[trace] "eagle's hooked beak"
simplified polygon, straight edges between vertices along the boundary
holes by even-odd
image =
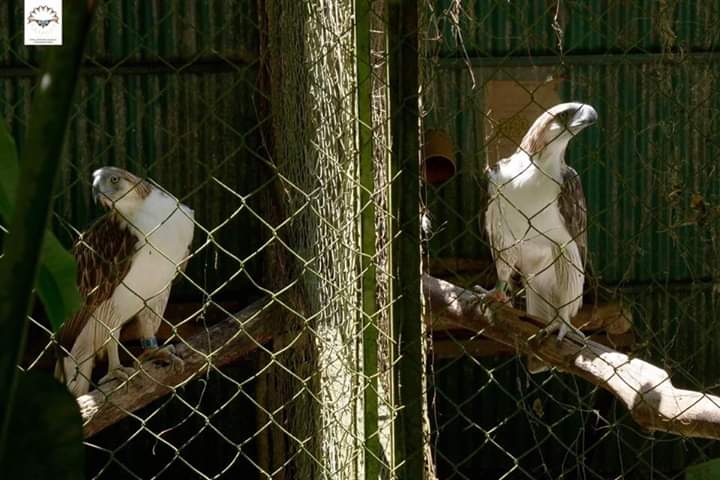
[[[583,104],[576,112],[569,126],[571,128],[584,128],[597,122],[598,116],[597,112],[593,107],[589,105]]]
[[[113,201],[104,193],[100,190],[99,186],[94,184],[92,188],[93,202],[94,200],[95,205],[99,205],[103,206],[107,208],[112,208]]]

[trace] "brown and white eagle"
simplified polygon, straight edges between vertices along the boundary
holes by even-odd
[[[173,280],[188,260],[194,229],[194,211],[166,191],[120,168],[105,167],[95,171],[91,177],[94,200],[110,210],[87,231],[81,235],[73,250],[77,263],[79,288],[86,300],[80,311],[62,326],[56,337],[63,353],[56,367],[56,375],[65,381],[70,391],[77,397],[87,392],[96,358],[103,358],[107,353],[108,371],[99,383],[114,379],[127,380],[134,370],[119,363],[118,340],[122,326],[136,316],[145,351],[141,358],[163,357],[178,362],[171,348],[159,349],[155,337],[167,304]]]
[[[560,341],[572,327],[570,322],[582,305],[587,249],[587,219],[586,202],[578,173],[565,163],[565,151],[571,139],[581,131],[597,121],[597,113],[592,106],[580,103],[564,103],[555,106],[542,114],[532,125],[514,154],[488,169],[489,185],[489,202],[486,213],[485,222],[497,271],[498,283],[492,295],[502,301],[507,301],[507,289],[514,274],[519,274],[525,284],[527,312],[547,322],[546,332],[558,331]]]

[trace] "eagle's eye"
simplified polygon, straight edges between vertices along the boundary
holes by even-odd
[[[561,123],[567,123],[568,120],[570,120],[572,112],[568,111],[565,111],[561,113],[558,116]]]
[[[111,176],[110,180],[112,184],[117,184],[119,181],[119,177],[117,176]]]

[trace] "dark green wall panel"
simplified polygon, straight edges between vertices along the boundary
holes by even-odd
[[[720,32],[720,3],[716,0],[706,1],[606,0],[570,0],[561,2],[538,0],[469,0],[461,2],[462,9],[458,17],[464,47],[471,56],[495,56],[557,55],[561,52],[553,25],[559,3],[558,24],[564,33],[562,53],[567,54],[590,53],[659,52],[664,49],[679,48],[685,50],[717,50],[717,39]],[[445,41],[442,46],[443,55],[460,57],[462,50],[452,27],[453,23],[445,13],[451,10],[451,0],[440,0],[434,3],[436,14],[441,20],[441,29]]]

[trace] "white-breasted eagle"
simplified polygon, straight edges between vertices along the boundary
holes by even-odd
[[[99,383],[117,378],[125,381],[135,369],[122,366],[119,358],[118,343],[121,327],[136,316],[145,351],[141,358],[161,356],[166,358],[173,355],[172,349],[158,349],[155,335],[161,323],[168,300],[173,280],[184,267],[189,258],[194,229],[194,211],[169,193],[123,169],[105,166],[92,174],[92,186],[94,199],[110,210],[87,231],[80,236],[73,249],[78,269],[78,286],[85,299],[82,309],[62,326],[57,336],[62,352],[56,368],[56,376],[65,380],[70,391],[77,397],[88,391],[95,359],[108,356],[108,372]]]
[[[587,218],[586,201],[578,173],[565,163],[565,152],[570,140],[581,131],[597,121],[597,113],[592,106],[575,102],[556,105],[538,117],[526,134],[515,153],[488,169],[489,187],[489,201],[485,218],[485,223],[497,271],[498,283],[493,293],[500,300],[507,300],[506,291],[514,273],[519,273],[525,286],[527,312],[547,322],[546,332],[558,331],[558,338],[562,339],[572,327],[570,322],[582,305],[587,249]]]

